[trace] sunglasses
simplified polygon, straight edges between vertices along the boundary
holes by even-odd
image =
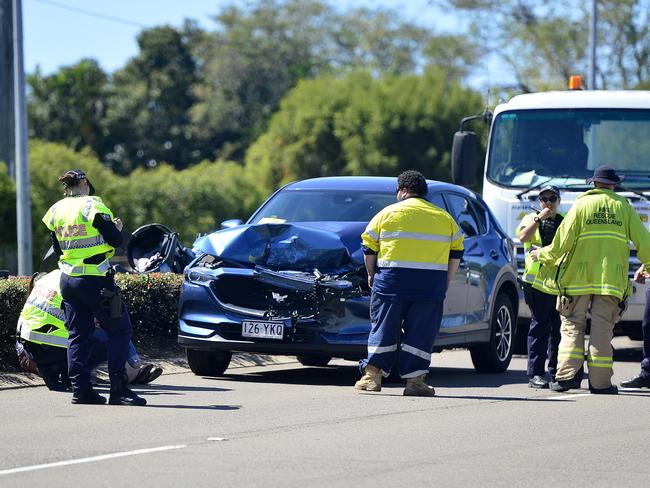
[[[551,203],[555,203],[558,199],[558,197],[556,196],[551,196],[549,197],[539,197],[539,199],[541,202],[546,203],[550,202]]]

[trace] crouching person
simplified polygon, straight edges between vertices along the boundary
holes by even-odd
[[[69,334],[66,328],[59,283],[62,271],[56,270],[41,277],[35,274],[30,285],[30,293],[20,315],[17,328],[17,338],[16,348],[21,366],[25,371],[39,374],[49,389],[55,391],[71,391],[71,384],[68,375],[67,347]],[[162,368],[142,362],[133,344],[130,342],[128,358],[126,365],[127,377],[130,384],[142,384],[151,382],[162,374]],[[96,328],[90,342],[88,365],[91,370],[106,361],[108,337],[102,329]]]
[[[405,396],[435,396],[435,390],[426,381],[433,346],[442,318],[444,300],[449,278],[457,271],[463,252],[463,234],[449,214],[426,200],[428,189],[424,176],[416,171],[408,170],[399,175],[396,189],[398,202],[383,209],[371,220],[362,236],[364,256],[371,293],[370,314],[372,327],[368,340],[368,357],[360,362],[363,377],[354,385],[357,390],[381,391],[382,376],[388,376],[399,348],[399,374],[406,381]],[[404,332],[401,344],[398,343],[402,328]]]

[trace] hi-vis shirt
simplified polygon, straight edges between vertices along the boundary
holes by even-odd
[[[650,235],[637,214],[626,198],[619,195],[608,189],[593,189],[579,196],[558,229],[551,245],[542,248],[539,253],[539,260],[544,266],[556,264],[560,266],[557,283],[552,282],[554,277],[547,277],[545,284],[550,287],[559,289],[561,294],[572,296],[592,294],[613,296],[619,299],[629,296],[630,282],[628,278],[630,247],[628,242],[632,241],[636,247],[638,260],[650,267]]]
[[[17,331],[21,338],[27,341],[51,346],[67,348],[68,332],[65,327],[65,316],[62,307],[62,298],[60,292],[60,283],[61,271],[57,270],[51,272],[36,282],[21,312],[18,323]]]
[[[386,295],[417,299],[427,297],[443,298],[446,290],[448,262],[450,258],[461,258],[463,253],[463,235],[453,218],[445,211],[422,198],[411,197],[384,208],[371,220],[362,236],[362,243],[367,250],[377,253],[377,273],[374,280],[373,291]]]

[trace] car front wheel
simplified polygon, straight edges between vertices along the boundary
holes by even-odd
[[[195,375],[204,376],[219,376],[223,374],[228,367],[232,357],[232,353],[228,351],[211,351],[187,349],[186,354],[189,366],[191,370]]]
[[[327,366],[327,365],[331,359],[331,356],[321,355],[297,355],[297,359],[303,366],[322,367]]]
[[[472,362],[477,372],[482,373],[500,373],[505,371],[508,367],[512,357],[513,349],[513,336],[515,328],[514,317],[514,308],[509,297],[502,293],[497,296],[491,321],[491,328],[490,341],[491,342],[470,348]]]

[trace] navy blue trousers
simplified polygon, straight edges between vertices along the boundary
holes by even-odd
[[[112,277],[84,276],[72,277],[62,273],[60,282],[66,321],[69,333],[68,350],[68,374],[75,391],[86,391],[91,388],[89,361],[89,357],[91,350],[91,340],[95,327],[93,318],[97,319],[100,325],[106,332],[108,336],[107,349],[107,356],[110,382],[114,385],[123,382],[126,374],[125,365],[127,360],[132,331],[131,323],[126,307],[122,306],[122,316],[116,319],[111,319],[109,309],[102,306],[100,292],[102,288],[111,288],[115,286]]]
[[[645,378],[650,377],[650,287],[648,287],[646,291],[646,300],[643,320],[642,321],[643,347],[643,358],[641,364],[641,371],[640,375]]]
[[[373,292],[371,297],[370,312],[372,327],[368,340],[368,357],[360,362],[361,369],[370,364],[380,369],[385,376],[389,374],[394,363],[399,348],[399,373],[402,378],[412,378],[428,373],[433,345],[441,323],[443,308],[443,300],[406,300],[394,297],[389,297]],[[404,329],[401,344],[399,342],[400,332]]]
[[[539,291],[528,284],[524,284],[524,295],[531,312],[531,319],[527,337],[528,357],[527,373],[529,377],[545,375],[546,360],[548,359],[548,371],[551,376],[556,374],[558,350],[561,337],[560,330],[561,322],[559,314],[556,309],[556,296]]]

